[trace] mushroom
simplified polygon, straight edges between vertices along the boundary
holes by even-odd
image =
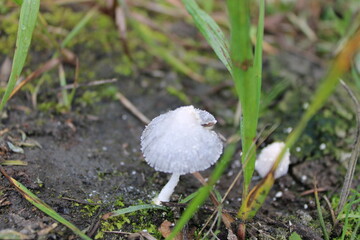
[[[179,180],[180,176],[186,174],[204,170],[208,168],[216,162],[222,153],[223,148],[223,144],[218,135],[211,129],[217,122],[213,115],[203,110],[197,109],[192,106],[183,106],[154,118],[146,127],[141,136],[141,149],[147,163],[157,171],[168,173],[172,173],[170,180],[163,188],[158,196],[152,201],[159,205],[163,202],[168,202]]]
[[[263,179],[268,173],[272,167],[277,157],[285,146],[286,145],[282,142],[275,142],[263,148],[257,159],[255,165],[256,170]],[[290,156],[289,149],[287,149],[281,161],[281,162],[275,172],[275,178],[278,178],[287,174],[290,162]]]

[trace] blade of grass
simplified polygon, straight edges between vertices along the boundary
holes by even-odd
[[[259,89],[260,85],[258,81],[261,80],[261,65],[260,61],[262,44],[262,38],[256,41],[260,43],[255,47],[259,49],[256,51],[256,63],[253,55],[250,34],[250,0],[228,0],[227,3],[231,28],[230,49],[232,64],[232,74],[238,96],[240,100],[242,111],[242,118],[240,126],[242,141],[242,148],[243,152],[242,157],[242,161],[244,172],[243,195],[243,199],[245,199],[248,193],[249,186],[254,170],[255,165],[256,149],[250,147],[253,145],[256,133],[259,111],[260,94]],[[264,9],[260,9],[260,18],[263,13]],[[259,33],[256,37],[261,37],[263,33]],[[258,30],[261,31],[261,24],[259,24]],[[246,159],[249,159],[247,164],[245,165]],[[263,3],[260,7],[264,7]],[[255,64],[257,68],[254,67]]]
[[[107,213],[103,215],[102,219],[106,220],[106,219],[117,216],[141,210],[148,209],[158,209],[166,211],[167,209],[166,207],[157,205],[149,204],[145,204],[143,205],[137,205],[124,208]]]
[[[15,3],[21,6],[23,2],[23,0],[13,0]]]
[[[0,167],[0,171],[24,198],[40,210],[49,216],[67,227],[80,237],[85,240],[92,240],[89,237],[74,225],[61,216],[50,207],[24,186],[20,183],[8,175],[3,168]]]
[[[171,233],[166,239],[167,240],[173,239],[182,229],[196,212],[198,208],[202,205],[209,196],[212,189],[215,184],[221,176],[224,171],[228,165],[236,149],[236,145],[232,143],[225,149],[224,153],[219,162],[216,166],[209,180],[208,185],[204,186],[198,190],[198,193],[190,203],[182,215],[173,229]]]
[[[315,181],[314,186],[314,193],[316,205],[318,215],[321,227],[323,234],[325,240],[329,240],[329,236],[326,228],[322,213],[322,211],[318,195],[317,185]]]
[[[355,240],[357,236],[359,236],[357,233],[359,229],[360,225],[360,220],[359,220],[356,225],[351,236],[350,240]]]
[[[0,161],[0,165],[13,166],[24,166],[28,165],[28,163],[24,161],[20,160],[3,160],[5,161]]]
[[[56,66],[61,62],[61,59],[59,58],[52,58],[52,59],[48,61],[44,64],[42,65],[33,72],[28,76],[14,88],[9,97],[10,100],[24,85],[25,85],[29,82],[37,78],[45,72],[49,71]]]
[[[358,100],[352,91],[346,84],[343,80],[340,81],[342,85],[346,90],[350,96],[355,105],[356,109],[356,119],[357,129],[355,141],[352,153],[351,154],[344,182],[341,191],[339,204],[337,208],[337,213],[341,212],[341,211],[345,204],[348,198],[350,192],[351,184],[353,179],[360,150],[360,104]]]
[[[158,43],[154,40],[156,40],[156,36],[160,34],[160,33],[152,31],[149,27],[137,21],[130,21],[134,29],[138,32],[140,36],[145,42],[148,47],[147,50],[154,56],[159,56],[176,70],[186,75],[192,79],[198,82],[204,82],[204,77],[198,74],[176,57],[164,47],[158,46]]]
[[[61,92],[62,96],[63,105],[65,106],[67,110],[71,110],[69,108],[69,99],[68,94],[66,89],[63,88],[67,85],[66,82],[66,78],[64,69],[62,64],[60,64],[59,67],[58,71],[59,75],[60,85],[62,88]]]
[[[204,11],[200,8],[194,0],[182,0],[182,1],[190,15],[193,17],[194,22],[196,26],[205,38],[214,51],[218,57],[226,67],[231,74],[232,72],[231,60],[229,50],[228,43],[222,31],[215,21]]]
[[[61,44],[61,48],[65,48],[75,36],[79,34],[79,33],[86,25],[92,18],[97,12],[97,7],[93,7],[79,22],[66,37],[62,42]]]
[[[255,81],[257,85],[255,88],[258,90],[256,99],[257,101],[255,106],[257,106],[257,111],[259,115],[260,105],[261,90],[262,76],[262,64],[263,42],[264,28],[265,6],[265,0],[260,0],[259,7],[259,16],[257,29],[256,42],[254,58],[254,75]]]
[[[39,12],[40,0],[24,0],[21,6],[19,22],[18,30],[17,34],[16,47],[13,61],[12,68],[8,83],[0,104],[0,112],[2,111],[9,98],[10,95],[15,86],[16,82],[21,74],[28,52],[31,42],[33,30],[34,30],[38,13]]]
[[[358,204],[360,201],[360,199],[356,199],[356,196],[354,195],[349,202],[348,206],[346,206],[345,221],[343,226],[341,238],[339,239],[343,240],[345,239],[345,235],[349,226],[348,227],[349,217],[350,211],[352,207],[354,204]]]
[[[324,104],[337,85],[341,76],[350,68],[352,59],[354,55],[360,47],[360,28],[353,37],[349,40],[331,65],[326,76],[317,89],[310,105],[303,115],[295,129],[291,133],[286,140],[285,147],[278,156],[272,168],[265,178],[257,185],[252,189],[242,205],[246,206],[248,210],[251,209],[251,214],[248,214],[247,219],[249,219],[253,217],[262,205],[272,186],[275,180],[274,177],[274,173],[281,161],[285,153],[287,148],[291,148],[299,138],[304,130],[308,122],[318,111]],[[255,195],[257,192],[261,193],[261,197],[258,199],[251,197]],[[239,211],[239,215],[243,212]]]

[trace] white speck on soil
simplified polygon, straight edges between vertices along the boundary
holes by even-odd
[[[320,150],[325,150],[326,148],[326,144],[325,143],[321,143],[319,147]]]
[[[131,173],[131,175],[136,175],[137,173],[134,169]]]
[[[103,146],[102,149],[103,151],[107,151],[109,149],[105,146]]]
[[[303,109],[307,109],[309,105],[310,104],[306,102],[306,103],[303,104]]]
[[[282,191],[280,191],[276,193],[275,196],[277,198],[281,198],[283,195]]]
[[[293,129],[292,127],[289,127],[283,130],[285,131],[283,132],[287,133],[291,133]]]
[[[127,120],[128,118],[129,117],[125,114],[124,114],[121,116],[122,120]]]
[[[304,208],[305,210],[308,209],[308,205],[306,204],[304,204]]]
[[[305,182],[307,180],[307,176],[306,175],[302,175],[301,178],[301,182]]]

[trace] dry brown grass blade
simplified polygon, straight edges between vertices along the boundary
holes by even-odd
[[[45,72],[46,72],[57,66],[61,61],[61,59],[59,58],[53,58],[41,66],[33,72],[24,80],[17,85],[11,93],[9,97],[10,100],[21,88],[34,79],[38,77]]]
[[[226,213],[222,213],[222,220],[225,225],[227,229],[231,229],[231,223],[233,223],[235,221],[233,217],[230,214]],[[205,186],[207,184],[205,180],[202,175],[198,172],[196,172],[192,174],[194,175],[193,176],[202,183],[201,184]],[[213,192],[210,192],[210,199],[216,208],[219,207],[220,204]]]
[[[355,105],[356,109],[356,119],[357,129],[355,141],[352,153],[351,154],[348,167],[343,186],[341,191],[339,204],[336,212],[339,214],[345,205],[346,202],[350,191],[352,181],[354,176],[357,160],[359,156],[360,148],[360,104],[358,100],[352,91],[348,86],[343,80],[340,80],[340,82],[345,89],[347,91]]]
[[[128,44],[127,37],[127,33],[126,14],[125,7],[126,7],[125,3],[121,5],[123,6],[117,6],[115,9],[115,23],[117,27],[122,45],[124,51],[129,60],[133,61],[130,50]]]
[[[145,124],[149,124],[150,123],[150,119],[149,119],[141,112],[137,109],[137,107],[132,104],[122,93],[118,92],[117,94],[116,92],[116,97],[124,106],[127,109],[142,122]]]

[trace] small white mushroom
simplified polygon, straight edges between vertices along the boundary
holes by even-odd
[[[261,177],[265,177],[268,173],[272,167],[277,157],[285,146],[286,145],[282,142],[274,142],[263,149],[257,158],[255,165],[255,168]],[[276,170],[275,173],[275,178],[278,178],[287,174],[290,162],[290,156],[289,149],[287,149],[282,159],[280,164]]]
[[[163,188],[160,193],[153,201],[157,204],[164,202],[168,202],[179,180],[180,175],[201,171],[207,169],[217,161],[222,153],[223,146],[222,142],[216,133],[210,129],[217,123],[215,117],[206,111],[197,109],[192,106],[184,106],[168,112],[157,117],[152,120],[142,133],[141,140],[141,149],[147,163],[156,170],[161,172],[172,173],[170,180]]]

